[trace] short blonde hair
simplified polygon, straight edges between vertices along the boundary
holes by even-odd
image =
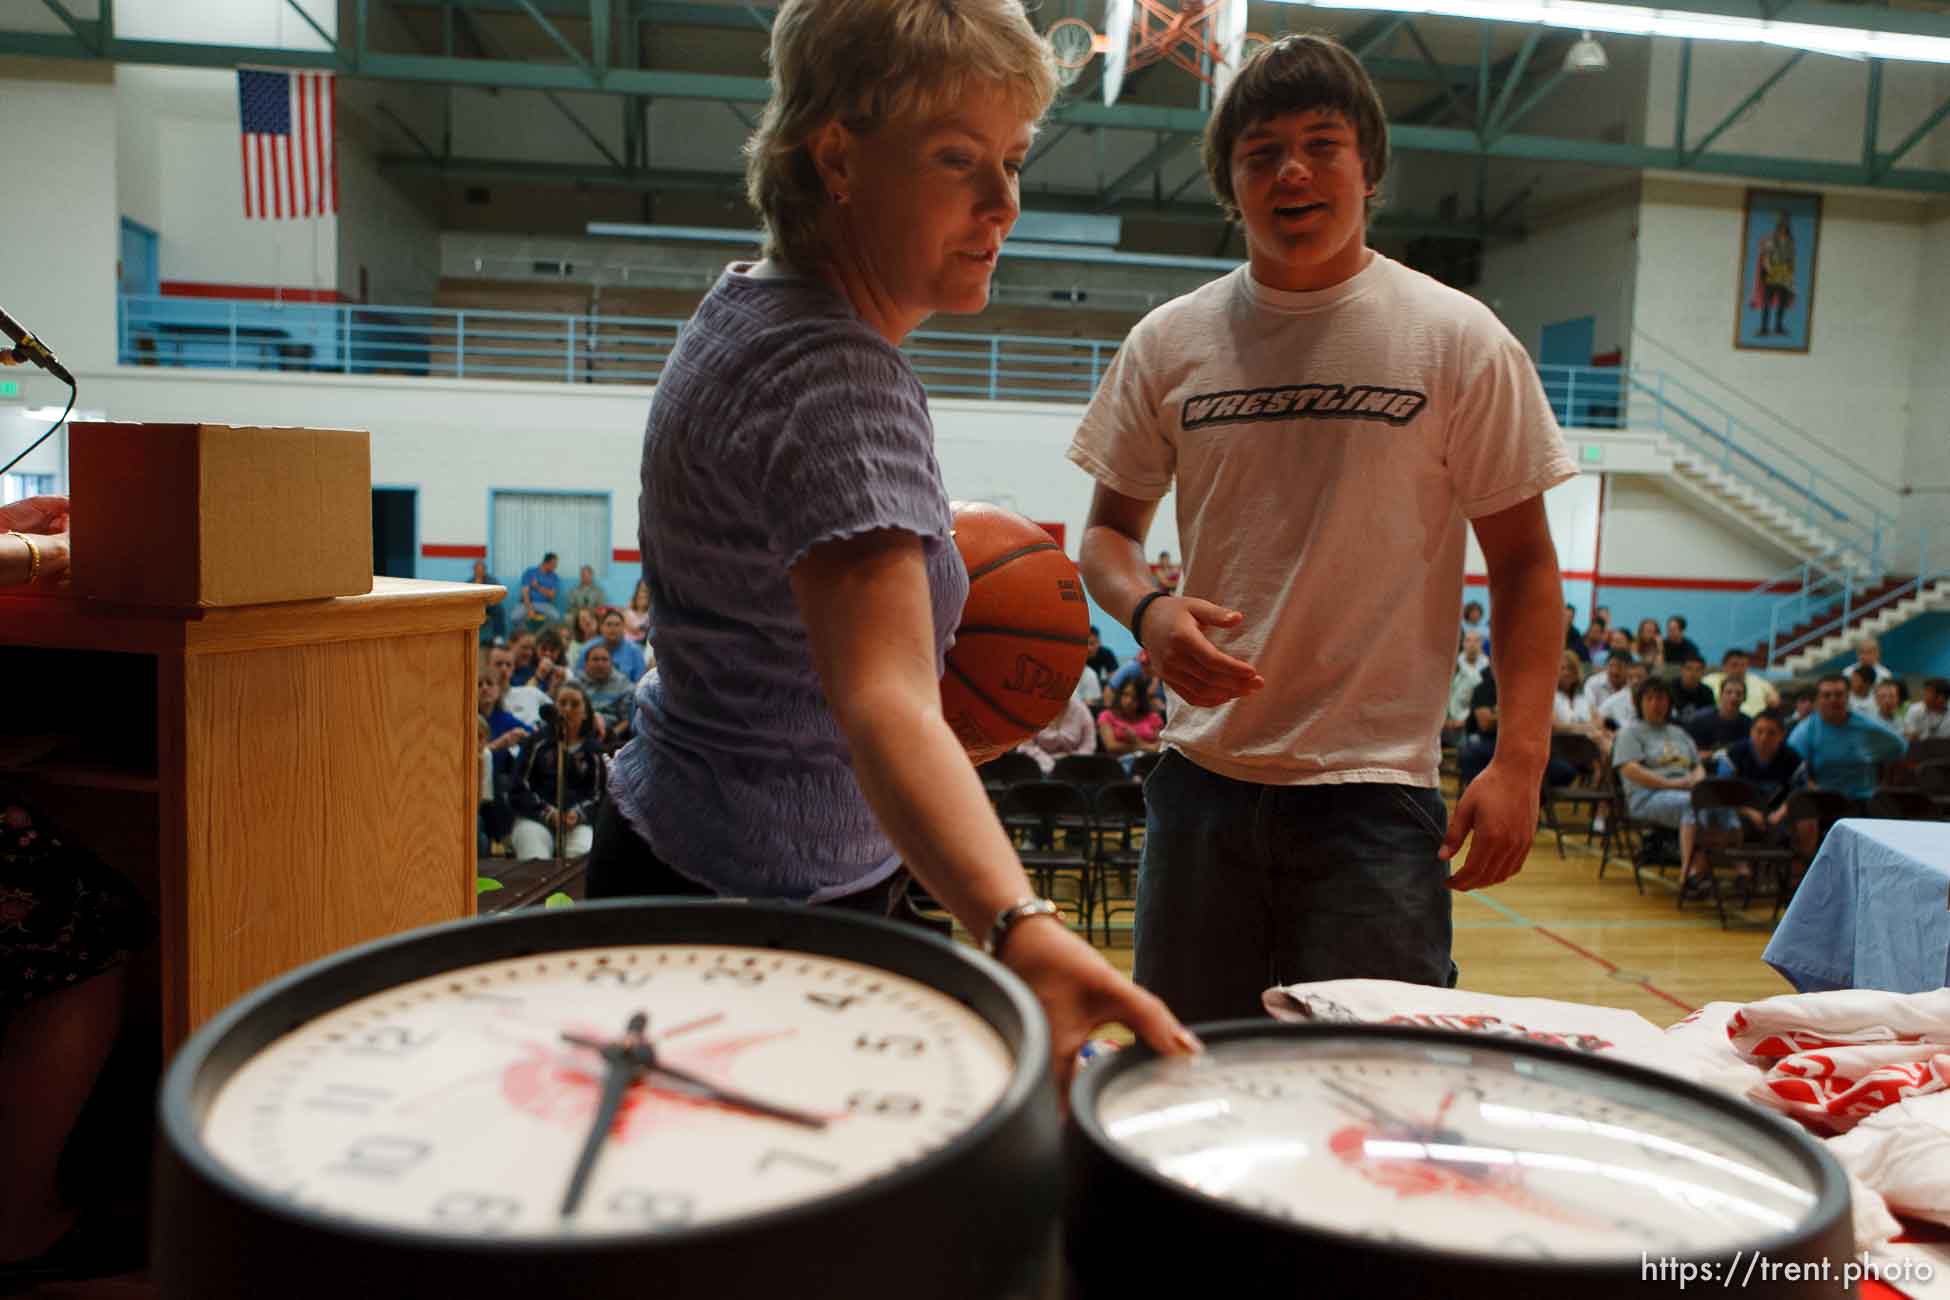
[[[766,227],[765,255],[804,268],[821,261],[820,214],[829,200],[807,145],[814,132],[833,120],[864,136],[900,117],[932,112],[959,100],[969,83],[990,83],[1013,95],[1028,120],[1039,121],[1055,97],[1058,77],[1050,47],[1029,21],[1020,0],[784,0],[774,19],[768,56],[774,89],[746,149],[746,195]]]

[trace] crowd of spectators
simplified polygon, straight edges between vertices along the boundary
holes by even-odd
[[[578,584],[565,590],[556,573],[559,558],[553,552],[527,571],[505,601],[489,608],[482,629],[477,695],[481,749],[479,836],[483,856],[501,849],[522,860],[555,856],[558,834],[566,857],[587,853],[606,780],[606,758],[631,738],[636,684],[655,662],[649,647],[653,608],[647,583],[639,582],[626,608],[611,604],[591,565],[581,565]],[[493,584],[484,561],[476,560],[472,581]]]
[[[1816,824],[1788,817],[1788,798],[1796,789],[1832,790],[1859,816],[1886,777],[1902,775],[1902,765],[1917,743],[1950,740],[1950,679],[1929,678],[1914,702],[1903,679],[1882,662],[1877,641],[1863,637],[1848,668],[1788,694],[1752,667],[1748,653],[1728,649],[1712,674],[1682,617],[1639,620],[1634,634],[1610,626],[1604,606],[1580,632],[1574,607],[1566,607],[1564,652],[1553,713],[1553,733],[1592,743],[1554,743],[1546,786],[1566,786],[1581,780],[1603,787],[1615,774],[1631,820],[1676,832],[1688,888],[1703,888],[1705,867],[1695,859],[1696,819],[1691,791],[1710,777],[1736,777],[1755,792],[1754,806],[1723,810],[1725,818],[1743,821],[1752,836],[1791,847],[1803,867],[1819,845]],[[1455,746],[1459,778],[1465,786],[1486,768],[1497,744],[1497,693],[1481,605],[1473,601],[1464,607],[1444,741]]]

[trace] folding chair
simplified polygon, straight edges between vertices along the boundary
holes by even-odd
[[[1901,820],[1935,821],[1941,819],[1943,815],[1936,802],[1930,795],[1914,789],[1878,789],[1868,802],[1868,817]]]
[[[1747,831],[1739,810],[1756,805],[1759,796],[1747,781],[1729,778],[1705,780],[1691,790],[1691,806],[1695,816],[1695,850],[1704,860],[1706,880],[1723,928],[1727,926],[1725,901],[1713,869],[1717,860],[1726,859],[1727,851],[1744,846]],[[1684,909],[1688,863],[1683,863],[1677,906]],[[1729,813],[1730,820],[1702,815],[1711,812]],[[1752,892],[1750,883],[1746,895],[1750,901]]]
[[[1022,782],[1043,780],[1043,773],[1036,761],[1025,754],[1012,750],[1000,755],[979,767],[976,771],[992,798],[1009,787]]]
[[[1541,805],[1546,824],[1555,834],[1559,859],[1564,857],[1564,828],[1557,816],[1557,805],[1561,802],[1584,807],[1588,845],[1599,832],[1595,821],[1613,800],[1611,792],[1603,788],[1603,764],[1598,746],[1591,737],[1573,733],[1552,734],[1551,757],[1570,764],[1580,774],[1570,785],[1547,787]],[[1595,786],[1582,783],[1585,773],[1591,773],[1600,784]]]
[[[1635,859],[1644,847],[1644,841],[1630,815],[1624,785],[1624,779],[1615,766],[1600,778],[1610,800],[1605,828],[1600,837],[1601,855],[1598,878],[1602,878],[1616,842],[1622,856]],[[1638,891],[1643,892],[1641,883]]]
[[[1790,824],[1814,820],[1818,826],[1816,853],[1835,823],[1851,814],[1851,800],[1839,792],[1826,790],[1802,789],[1794,792],[1789,798],[1786,819]],[[1799,857],[1798,851],[1789,851],[1777,859],[1771,859],[1769,863],[1780,868],[1776,889],[1773,915],[1776,920],[1797,887],[1792,868]]]
[[[1917,769],[1918,788],[1932,799],[1939,811],[1939,816],[1950,816],[1950,760],[1923,761]],[[1950,742],[1929,742],[1949,744]]]
[[[1092,913],[1090,853],[1095,841],[1095,823],[1088,795],[1076,787],[1062,782],[1039,780],[1013,784],[999,795],[996,807],[1005,828],[1010,833],[1023,867],[1035,881],[1040,896],[1056,900],[1056,880],[1075,873],[1077,914],[1087,936],[1091,931]]]
[[[1135,916],[1135,873],[1141,861],[1141,837],[1146,825],[1146,811],[1142,786],[1133,780],[1103,786],[1096,792],[1095,807],[1098,835],[1095,863],[1096,883],[1091,894],[1103,919],[1105,946],[1111,943],[1110,919],[1115,912],[1127,912]],[[1115,869],[1121,892],[1111,893],[1111,873]],[[1113,899],[1129,906],[1113,906]]]
[[[1063,755],[1057,758],[1048,779],[1066,782],[1092,793],[1107,785],[1124,782],[1130,779],[1121,762],[1114,756],[1100,753]]]

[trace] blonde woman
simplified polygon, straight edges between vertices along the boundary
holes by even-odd
[[[664,370],[643,443],[639,542],[655,605],[658,664],[637,690],[638,737],[619,752],[588,868],[589,895],[696,894],[788,899],[897,915],[906,869],[1031,987],[1051,1020],[1056,1067],[1067,1078],[1080,1046],[1099,1025],[1119,1020],[1162,1051],[1197,1048],[1161,1001],[1124,978],[1037,898],[939,705],[938,676],[967,592],[923,387],[897,346],[932,313],[982,310],[1001,245],[1019,213],[1019,170],[1056,87],[1052,56],[1017,0],[785,0],[771,28],[772,97],[747,148],[748,195],[767,227],[763,261],[731,266],[701,304]]]

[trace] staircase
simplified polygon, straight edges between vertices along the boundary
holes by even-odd
[[[1779,656],[1777,668],[1799,675],[1854,649],[1855,642],[1864,637],[1877,637],[1921,614],[1950,608],[1950,580],[1938,578],[1923,583],[1913,579],[1888,579],[1864,596],[1852,611],[1830,610],[1825,618],[1807,623],[1789,633],[1773,652]],[[1769,648],[1763,644],[1758,651],[1765,653]]]
[[[1762,491],[1749,481],[1723,468],[1688,445],[1663,437],[1659,440],[1660,450],[1671,458],[1672,473],[1667,485],[1764,542],[1805,560],[1843,550],[1847,530],[1831,526],[1830,519],[1815,511],[1794,512],[1776,496]]]

